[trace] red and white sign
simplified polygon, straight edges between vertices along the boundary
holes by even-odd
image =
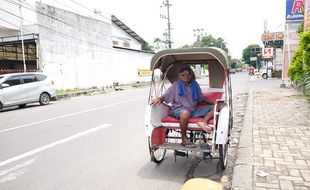
[[[262,56],[264,59],[268,59],[273,58],[273,48],[265,48],[264,47]]]

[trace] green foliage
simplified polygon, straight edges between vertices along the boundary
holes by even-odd
[[[231,59],[230,64],[232,69],[233,68],[241,68],[240,63],[239,65],[239,60],[237,59]]]
[[[296,86],[303,91],[305,95],[310,96],[310,71],[303,73],[298,81],[297,79],[296,81],[297,85]]]
[[[256,67],[256,61],[252,61],[251,62],[250,57],[258,57],[258,61],[262,60],[261,59],[261,55],[251,53],[251,49],[254,48],[260,48],[260,46],[256,44],[250,44],[252,45],[248,45],[243,51],[242,55],[242,59],[245,63],[246,64],[250,65],[248,66],[252,66]]]
[[[297,29],[297,33],[300,34],[304,31],[304,21],[302,21],[298,27]]]
[[[295,83],[298,88],[302,89],[305,94],[309,96],[310,96],[310,30],[307,30],[309,31],[299,33],[299,38],[300,36],[299,46],[296,50],[293,58],[291,63],[289,67],[288,74],[291,79]]]
[[[220,37],[216,39],[212,35],[208,35],[206,36],[202,36],[202,37],[197,39],[193,44],[188,45],[183,45],[182,48],[202,47],[217,47],[222,49],[227,52],[229,51],[225,44],[227,44],[224,39]]]
[[[291,62],[290,66],[288,70],[288,75],[291,79],[293,81],[299,80],[303,72],[303,55],[302,57],[303,51],[301,47],[297,48],[299,49],[296,49],[294,56]]]
[[[144,42],[141,46],[141,49],[147,51],[153,51],[154,47],[149,45],[146,41],[145,44]]]
[[[299,35],[300,39],[300,41],[299,45],[303,50],[303,64],[304,62],[303,69],[306,71],[310,71],[310,30],[309,30],[305,32],[304,32]]]

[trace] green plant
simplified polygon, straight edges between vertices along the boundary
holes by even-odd
[[[290,66],[288,72],[288,74],[292,81],[295,83],[296,87],[304,92],[304,94],[310,96],[310,30],[309,30],[305,32],[299,32],[300,41],[299,42],[299,46],[296,50]]]
[[[295,52],[295,53],[290,66],[288,70],[288,75],[291,79],[293,81],[299,80],[303,72],[303,58],[302,53],[303,55],[303,50],[300,46]]]
[[[301,78],[295,82],[298,84],[296,86],[304,92],[304,94],[310,96],[310,71],[307,72],[302,74]]]

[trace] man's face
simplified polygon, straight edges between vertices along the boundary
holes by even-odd
[[[179,75],[179,79],[183,81],[185,83],[189,83],[191,79],[191,72],[187,70],[182,71]]]

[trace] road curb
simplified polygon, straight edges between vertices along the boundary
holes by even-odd
[[[233,174],[232,185],[232,189],[237,190],[252,190],[253,188],[253,165],[252,167],[253,159],[253,112],[254,96],[254,92],[250,91],[248,97],[244,120],[244,124],[240,135],[240,139],[237,152],[237,160],[236,160]]]

